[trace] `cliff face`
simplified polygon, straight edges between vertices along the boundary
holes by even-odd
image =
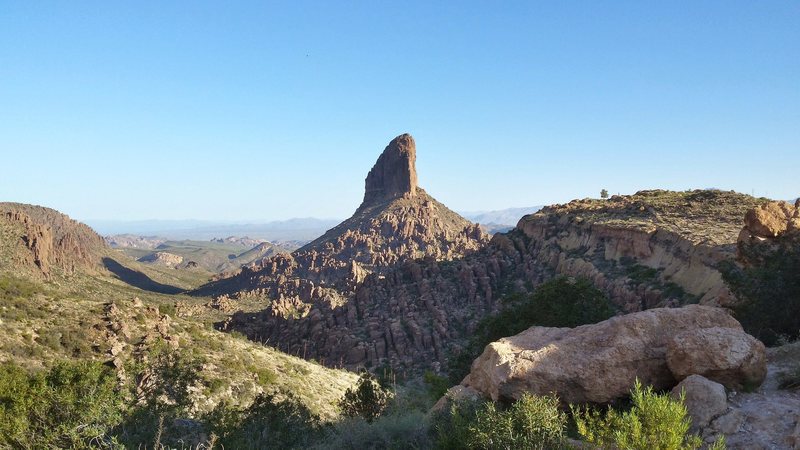
[[[69,275],[81,270],[93,271],[99,268],[103,251],[107,248],[105,241],[90,228],[52,209],[37,206],[15,203],[0,203],[0,227],[3,231],[3,245],[7,247],[4,253],[14,267],[29,269],[33,272],[48,277],[56,270]]]
[[[516,228],[532,241],[528,252],[541,267],[553,273],[590,278],[627,313],[654,307],[697,302],[704,304],[729,305],[733,299],[717,267],[720,262],[735,257],[737,240],[745,213],[762,201],[742,194],[708,190],[687,192],[643,191],[631,196],[615,196],[608,200],[584,200],[548,207],[535,214],[522,218]]]
[[[417,182],[417,175],[415,166],[416,156],[415,142],[412,136],[408,134],[403,134],[392,140],[382,153],[373,167],[368,174],[365,181],[365,194],[362,207],[404,196],[413,198],[416,194]]]

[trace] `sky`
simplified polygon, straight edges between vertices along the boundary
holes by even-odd
[[[0,1],[0,200],[49,205],[80,220],[186,219],[252,221],[307,217],[343,218],[352,214],[362,199],[365,176],[387,143],[402,132],[415,135],[420,186],[454,210],[476,211],[565,202],[573,198],[598,197],[601,189],[624,194],[651,188],[680,190],[711,187],[782,199],[800,197],[800,1],[437,2],[325,1],[247,2],[92,2]]]

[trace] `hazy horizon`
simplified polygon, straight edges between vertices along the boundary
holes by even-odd
[[[349,217],[362,200],[365,176],[388,141],[407,131],[417,140],[419,183],[429,193],[455,211],[493,211],[516,205],[540,205],[598,196],[601,189],[627,195],[646,188],[681,190],[714,187],[778,199],[796,198],[800,193],[794,175],[800,156],[800,3],[703,2],[645,3],[631,1],[608,4],[462,3],[456,7],[414,1],[401,5],[311,2],[276,4],[245,2],[222,6],[213,2],[112,4],[6,2],[0,20],[0,143],[5,170],[0,180],[0,200],[45,205],[81,220],[208,220],[234,222],[282,220],[297,217]]]

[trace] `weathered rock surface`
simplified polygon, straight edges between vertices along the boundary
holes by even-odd
[[[709,425],[702,428],[699,433],[706,443],[712,443],[722,435],[726,438],[727,448],[747,450],[752,449],[800,449],[800,391],[783,389],[779,387],[782,377],[800,368],[800,343],[794,343],[780,347],[767,349],[768,365],[767,379],[761,387],[754,392],[730,392],[726,411],[711,421]]]
[[[177,266],[183,262],[184,258],[181,256],[166,252],[155,252],[144,256],[138,259],[139,263],[140,262],[155,264],[171,267]]]
[[[693,329],[678,333],[668,342],[666,356],[668,366],[677,379],[681,380],[691,375],[700,375],[722,384],[731,389],[750,388],[761,385],[767,374],[765,346],[755,338],[738,329],[715,327],[702,329]]]
[[[775,250],[782,246],[793,246],[800,242],[800,200],[793,205],[783,201],[767,202],[747,211],[744,226],[741,230],[738,240],[738,254],[740,262],[747,264],[754,261],[746,261],[755,256],[757,260],[761,256],[747,251],[751,247],[757,247],[770,246]]]
[[[798,212],[795,206],[784,201],[765,203],[748,211],[745,216],[745,228],[753,237],[774,238],[779,236],[788,230],[799,228]]]
[[[736,244],[745,212],[764,201],[742,194],[713,190],[677,192],[655,190],[638,192],[631,196],[614,196],[607,200],[575,200],[567,204],[549,206],[534,214],[523,217],[516,227],[532,240],[527,252],[534,263],[555,273],[589,278],[627,313],[649,308],[697,302],[713,305],[730,305],[734,300],[717,267],[720,262],[736,257]]]
[[[402,134],[391,141],[368,174],[365,181],[365,194],[363,202],[364,205],[383,202],[404,196],[412,197],[416,195],[417,183],[417,176],[415,164],[416,158],[416,151],[415,142],[412,136],[408,134]]]
[[[709,425],[712,420],[720,416],[728,410],[727,397],[725,387],[700,375],[691,375],[686,378],[677,385],[671,392],[672,397],[677,400],[684,396],[684,403],[692,420],[691,432],[695,432]]]
[[[740,324],[722,309],[707,306],[691,305],[681,308],[659,308],[612,318],[596,324],[570,328],[533,327],[515,336],[503,339],[488,345],[481,356],[473,362],[472,371],[461,383],[495,400],[517,400],[525,391],[541,395],[555,393],[566,403],[604,403],[627,396],[636,379],[657,389],[673,388],[678,382],[671,372],[666,361],[667,346],[673,334],[693,330],[724,328],[741,331]]]
[[[1,241],[15,247],[9,251],[17,267],[29,268],[49,278],[55,268],[68,275],[80,270],[93,271],[100,267],[102,255],[107,247],[105,241],[90,228],[52,209],[38,206],[15,203],[0,203],[0,225],[11,235]]]

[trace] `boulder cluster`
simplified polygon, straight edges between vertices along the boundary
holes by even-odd
[[[608,403],[627,396],[635,380],[658,389],[670,389],[691,375],[700,375],[735,390],[760,386],[766,375],[766,356],[764,344],[743,331],[741,325],[723,309],[697,305],[691,305],[681,308],[659,308],[615,317],[599,323],[571,328],[533,327],[517,335],[501,339],[488,345],[481,356],[474,360],[470,374],[460,384],[496,401],[514,401],[527,392],[540,395],[555,394],[565,403]]]

